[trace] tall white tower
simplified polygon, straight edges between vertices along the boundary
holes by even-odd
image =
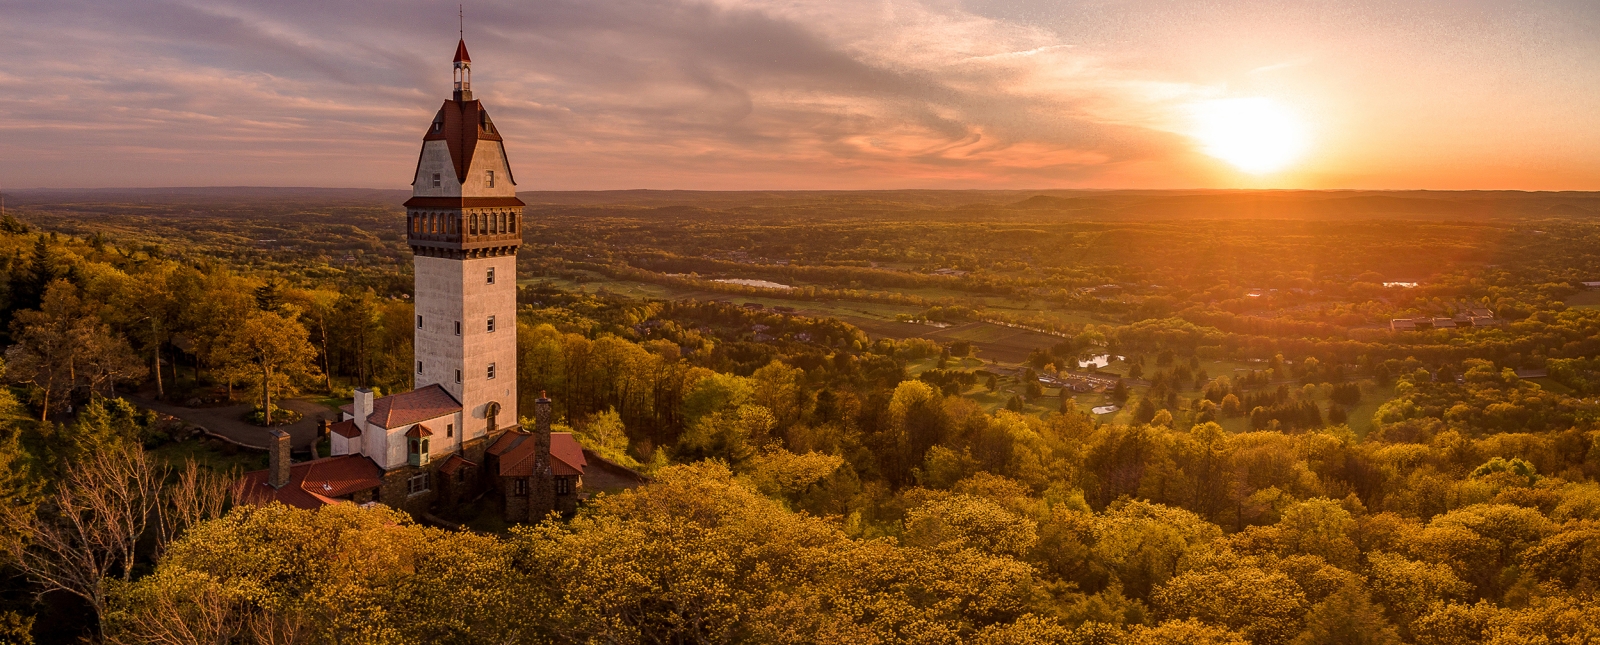
[[[413,185],[413,197],[407,201],[409,244],[414,253],[415,299],[414,388],[438,384],[461,403],[461,431],[449,437],[432,436],[434,442],[454,445],[475,461],[481,456],[481,439],[517,424],[516,321],[516,253],[521,241],[522,202],[515,195],[515,186],[501,137],[481,103],[473,98],[470,82],[470,60],[463,40],[459,42],[454,61],[454,93],[442,106],[424,136]]]

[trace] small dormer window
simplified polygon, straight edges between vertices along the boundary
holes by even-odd
[[[493,188],[495,185],[495,172],[492,170],[488,170],[487,175],[486,186],[489,188]]]
[[[437,133],[442,131],[443,123],[437,121],[433,123],[433,131]]]
[[[433,187],[441,187],[441,173],[433,173],[431,178]]]

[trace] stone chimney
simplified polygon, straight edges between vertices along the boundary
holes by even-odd
[[[541,394],[535,403],[535,432],[541,434],[548,436],[550,432],[551,424],[551,401],[547,396],[545,392],[541,390]]]
[[[367,426],[367,420],[373,410],[373,403],[374,399],[373,392],[368,388],[356,388],[353,393],[353,414],[356,426],[364,432]]]
[[[269,452],[269,484],[276,489],[280,489],[289,482],[291,460],[290,456],[291,440],[290,435],[282,429],[270,429]]]
[[[319,458],[318,451],[318,444],[324,439],[329,437],[330,433],[330,421],[325,417],[319,417],[318,431],[311,444],[310,449],[311,460],[315,460]],[[330,443],[330,452],[331,450],[331,441]]]

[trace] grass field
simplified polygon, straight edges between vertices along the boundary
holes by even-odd
[[[1584,290],[1576,293],[1565,299],[1565,303],[1569,308],[1586,309],[1595,309],[1600,308],[1600,290]]]

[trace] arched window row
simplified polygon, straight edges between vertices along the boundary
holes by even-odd
[[[410,215],[410,233],[418,235],[455,235],[464,232],[474,235],[489,235],[514,234],[518,232],[517,219],[514,212],[510,211],[487,212],[471,213],[464,216],[456,213],[415,212]]]

